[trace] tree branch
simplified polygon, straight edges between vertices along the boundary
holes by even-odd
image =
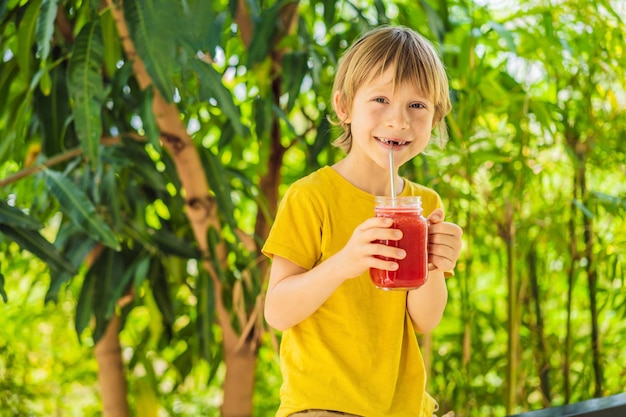
[[[79,147],[68,150],[67,152],[53,156],[41,164],[30,166],[0,181],[0,188],[16,182],[40,171],[44,168],[49,168],[56,165],[70,160],[83,154],[82,148]],[[100,141],[103,145],[108,146],[120,143],[121,139],[121,136],[114,137],[110,137],[102,137]],[[146,138],[133,133],[127,133],[122,136],[127,136],[139,141],[146,141]]]
[[[24,169],[0,181],[0,188],[18,181],[23,178],[30,176],[40,171],[45,167],[47,168],[72,159],[82,154],[83,152],[81,148],[74,148],[62,154],[54,156],[46,161],[42,164],[31,166]]]

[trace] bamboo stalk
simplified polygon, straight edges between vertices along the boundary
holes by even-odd
[[[597,303],[597,272],[594,260],[593,241],[593,219],[587,216],[583,216],[583,231],[585,249],[584,249],[586,261],[585,268],[588,283],[591,331],[591,347],[593,359],[592,360],[594,375],[594,397],[601,397],[603,392],[603,373],[601,361],[601,354],[599,330],[599,317]],[[580,188],[581,196],[583,201],[588,201],[586,185],[586,171],[585,162],[586,158],[583,158],[580,177]]]
[[[538,278],[536,249],[532,246],[527,255],[528,275],[529,275],[535,316],[535,327],[534,331],[537,342],[535,352],[537,369],[540,380],[543,406],[547,408],[551,405],[551,399],[550,364],[548,358],[548,344],[545,337],[543,313]]]
[[[578,260],[576,225],[576,215],[577,211],[573,202],[577,196],[576,174],[573,179],[572,203],[570,205],[570,216],[568,224],[570,240],[569,244],[570,258],[571,263],[568,272],[567,302],[566,309],[567,316],[566,321],[565,349],[563,367],[565,404],[571,402],[571,380],[570,382],[571,366],[572,334],[572,320],[573,292],[576,275],[576,264]]]
[[[507,364],[505,404],[506,413],[511,415],[516,403],[517,380],[518,368],[519,332],[518,311],[518,286],[515,274],[515,230],[513,222],[513,209],[509,201],[506,211],[506,218],[504,228],[504,233],[506,247],[507,265],[508,309],[508,313],[507,328],[508,332],[507,353]]]

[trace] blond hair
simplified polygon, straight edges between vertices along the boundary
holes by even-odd
[[[438,128],[440,144],[442,147],[448,137],[444,119],[451,108],[447,75],[438,54],[431,43],[412,29],[401,27],[382,26],[366,33],[357,40],[345,53],[340,61],[335,78],[331,97],[339,94],[338,103],[344,108],[350,110],[357,90],[361,85],[375,76],[379,76],[389,67],[394,67],[393,88],[398,84],[408,82],[418,86],[421,92],[431,98],[435,107],[434,122]],[[352,140],[350,125],[339,118],[330,122],[342,128],[343,132],[332,144],[347,152],[351,150]],[[337,115],[337,110],[333,99],[333,107]]]

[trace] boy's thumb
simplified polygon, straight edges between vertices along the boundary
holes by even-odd
[[[444,219],[444,213],[442,209],[438,208],[431,213],[428,219],[431,223],[438,223],[443,221]]]

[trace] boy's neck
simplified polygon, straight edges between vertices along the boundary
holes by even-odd
[[[375,196],[379,196],[390,195],[389,177],[389,173],[379,167],[365,167],[351,163],[350,158],[345,158],[331,166],[335,171],[350,183],[356,187]],[[399,194],[403,191],[404,181],[400,176],[396,175],[396,193]]]

